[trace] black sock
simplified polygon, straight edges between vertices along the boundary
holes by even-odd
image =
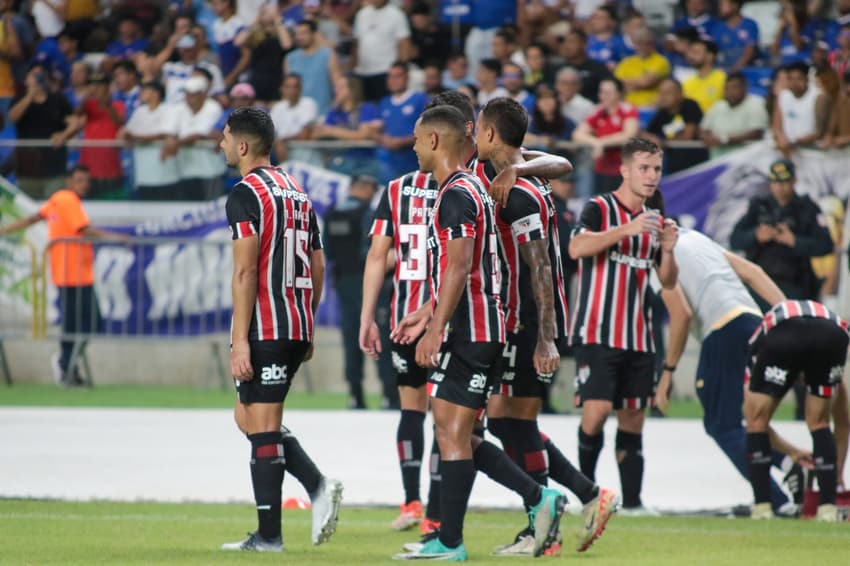
[[[440,504],[441,492],[441,466],[439,446],[435,433],[430,456],[430,483],[428,501],[426,509],[426,518],[430,520],[439,522],[441,519],[441,508]]]
[[[540,500],[542,488],[500,449],[491,443],[484,441],[473,451],[473,457],[475,468],[484,473],[493,480],[520,495],[523,499],[523,503],[528,507],[536,505]],[[445,471],[443,471],[443,477],[445,482]]]
[[[544,486],[548,485],[548,456],[545,450],[538,426],[537,421],[509,418],[504,420],[508,428],[512,429],[513,433],[512,438],[514,457],[514,461],[537,483]]]
[[[444,545],[450,548],[455,548],[463,542],[463,523],[476,471],[472,460],[455,460],[441,462],[442,481],[441,492],[441,502],[442,518],[439,538]]]
[[[598,495],[599,491],[598,486],[573,466],[572,464],[551,440],[548,436],[541,432],[540,436],[548,455],[549,467],[549,477],[571,491],[578,497],[582,504],[586,504]]]
[[[604,442],[604,434],[600,432],[598,435],[592,436],[586,434],[579,426],[578,437],[579,462],[581,471],[590,481],[595,481],[595,470],[600,452],[601,452]]]
[[[405,504],[420,500],[420,483],[421,463],[424,447],[424,435],[423,428],[425,417],[425,412],[402,409],[397,431],[397,447],[405,496]]]
[[[251,468],[252,481],[257,510],[260,535],[267,540],[275,539],[281,535],[281,510],[282,482],[284,477],[285,463],[283,440],[283,435],[279,432],[267,432],[248,435],[252,447]]]
[[[747,432],[747,455],[749,463],[749,478],[753,489],[755,502],[757,504],[770,502],[770,482],[771,448],[769,436],[766,432],[751,433]]]
[[[318,488],[322,478],[322,475],[317,466],[301,446],[299,441],[291,432],[288,428],[281,426],[281,432],[283,439],[284,452],[286,456],[285,468],[296,480],[300,482],[309,495],[313,495]]]
[[[615,442],[615,447],[620,475],[624,507],[637,507],[641,505],[641,493],[644,462],[642,451],[642,434],[623,431],[618,429]]]
[[[486,430],[484,426],[480,421],[476,421],[472,432],[472,436],[479,438],[483,441],[485,438],[485,432]]]
[[[837,458],[836,447],[833,435],[829,426],[810,432],[813,440],[814,468],[820,494],[819,504],[836,504],[836,462]]]
[[[507,432],[504,418],[492,418],[488,417],[487,422],[487,428],[493,436],[499,440],[506,452],[508,447]]]

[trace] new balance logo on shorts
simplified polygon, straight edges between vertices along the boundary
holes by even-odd
[[[830,369],[829,378],[830,383],[838,383],[842,380],[844,371],[844,367],[840,365],[836,365]]]
[[[473,374],[470,380],[468,390],[473,393],[483,393],[486,386],[487,379],[484,374]]]
[[[400,355],[396,352],[394,350],[391,354],[392,358],[392,362],[393,366],[397,373],[404,374],[408,373],[408,364],[406,360]]]
[[[261,380],[263,385],[275,385],[285,383],[287,380],[287,366],[281,366],[274,364],[270,366],[263,367],[261,373]]]
[[[590,375],[590,365],[585,364],[578,367],[578,372],[576,378],[576,385],[583,384],[589,379]]]
[[[787,379],[788,371],[776,366],[769,366],[765,368],[764,376],[766,381],[781,386],[785,386]]]

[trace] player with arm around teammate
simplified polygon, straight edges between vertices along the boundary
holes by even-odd
[[[277,552],[283,551],[281,532],[281,491],[285,468],[295,467],[313,501],[313,544],[325,543],[335,530],[342,489],[340,482],[323,478],[282,424],[284,402],[292,381],[301,363],[312,356],[314,315],[322,293],[324,270],[324,258],[317,220],[309,197],[288,174],[270,164],[269,156],[274,139],[274,125],[266,112],[252,107],[236,109],[227,120],[221,146],[229,166],[238,167],[243,177],[228,197],[226,211],[233,238],[233,314],[231,332],[231,370],[238,393],[235,410],[236,423],[251,443],[251,474],[259,527],[244,540],[223,545],[222,550]],[[286,446],[298,448],[288,455]],[[296,460],[287,464],[287,456]]]

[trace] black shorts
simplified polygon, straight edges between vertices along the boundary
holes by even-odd
[[[602,400],[612,402],[615,409],[631,408],[640,409],[654,405],[655,375],[655,354],[650,352],[641,352],[611,348],[607,346],[594,344],[578,346],[575,353],[577,370],[575,406],[580,407],[586,400]]]
[[[300,366],[311,343],[304,341],[278,340],[250,341],[251,359],[254,376],[251,380],[243,382],[234,380],[240,402],[244,404],[259,403],[283,403],[290,388],[293,377]]]
[[[418,340],[412,344],[405,345],[401,344],[393,343],[391,353],[393,366],[395,370],[397,379],[397,386],[407,386],[417,388],[426,385],[428,370],[417,365],[415,358],[415,351]]]
[[[757,350],[751,348],[749,369],[750,377],[749,387],[751,391],[768,395],[775,398],[782,398],[801,374],[811,395],[827,398],[832,396],[837,385],[842,379],[850,339],[843,329],[830,320],[810,317],[798,317],[782,321],[764,336],[757,345]]]
[[[546,375],[539,375],[535,369],[533,360],[537,342],[537,328],[526,327],[515,333],[508,333],[496,374],[496,379],[492,393],[510,397],[521,397],[542,398],[545,394],[546,387],[551,384],[554,374]],[[556,342],[556,346],[560,352],[563,345]]]
[[[476,410],[484,408],[488,393],[494,381],[497,364],[503,348],[503,344],[496,342],[472,342],[455,340],[450,337],[440,350],[438,367],[432,370],[428,377],[427,391],[429,396],[445,400],[451,403]]]

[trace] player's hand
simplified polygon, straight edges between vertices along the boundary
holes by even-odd
[[[424,331],[431,317],[430,309],[419,308],[420,309],[404,317],[397,325],[390,335],[391,340],[399,344],[412,344]]]
[[[543,377],[551,377],[558,370],[560,362],[560,355],[554,343],[550,340],[538,340],[535,349],[533,357],[533,364],[537,374]]]
[[[814,460],[813,453],[805,450],[797,450],[789,455],[794,463],[798,464],[803,468],[809,470],[814,470]]]
[[[366,322],[361,322],[359,337],[359,344],[361,349],[364,354],[377,361],[381,352],[381,343],[379,330],[374,320]]]
[[[776,230],[776,234],[775,239],[777,242],[793,248],[796,242],[796,238],[794,234],[790,228],[787,224],[782,223],[777,225]]]
[[[247,341],[236,342],[232,345],[230,358],[231,372],[233,378],[239,381],[248,381],[252,379],[254,375],[253,369],[251,363],[251,358],[250,347]]]
[[[516,171],[513,166],[509,166],[498,173],[491,183],[489,191],[492,198],[503,206],[507,205],[509,194],[517,179]]]
[[[415,354],[416,364],[423,368],[432,368],[437,367],[439,360],[439,353],[442,343],[442,336],[438,332],[429,330],[423,336],[417,345]]]
[[[313,358],[314,348],[314,344],[310,343],[307,350],[306,351],[303,360],[304,362],[308,361]]]
[[[635,236],[644,233],[657,233],[662,226],[662,220],[661,216],[654,212],[646,212],[639,215],[628,224],[628,234],[631,236]]]
[[[778,234],[778,230],[772,226],[764,224],[759,224],[755,231],[755,237],[757,241],[762,244],[768,243],[772,241],[776,238]]]
[[[660,380],[656,388],[655,403],[659,410],[666,415],[669,408],[669,393],[671,389],[672,381],[672,372],[668,370],[663,370]]]
[[[669,253],[673,251],[678,239],[678,227],[673,219],[664,219],[659,239],[662,251]]]

